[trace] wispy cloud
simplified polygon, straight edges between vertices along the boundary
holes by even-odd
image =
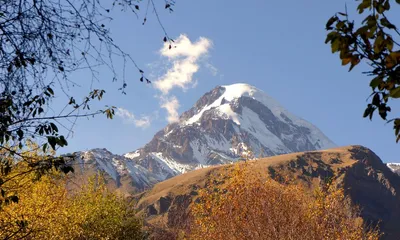
[[[174,96],[169,96],[170,91],[175,88],[180,88],[184,90],[191,86],[195,86],[196,82],[193,78],[194,74],[199,71],[200,66],[200,62],[208,53],[213,43],[208,38],[201,37],[195,42],[192,43],[190,39],[185,35],[180,35],[175,41],[175,46],[170,50],[167,42],[160,51],[160,55],[167,58],[171,64],[171,68],[163,75],[157,79],[154,83],[155,88],[162,92],[161,101],[161,107],[167,110],[168,115],[167,119],[169,123],[178,121],[179,114],[178,113],[178,109],[180,105],[178,99]]]
[[[216,67],[209,63],[205,63],[205,67],[209,70],[212,75],[213,76],[217,76],[218,73],[218,69]]]
[[[122,108],[117,108],[115,115],[121,118],[125,123],[129,124],[133,124],[137,127],[142,128],[146,128],[150,126],[151,120],[149,116],[142,116],[139,118],[138,118],[132,113],[126,109]]]
[[[167,113],[168,113],[167,120],[170,123],[177,122],[179,119],[179,115],[178,110],[180,106],[180,104],[178,100],[175,96],[173,96],[166,98],[167,97],[163,97],[161,100],[161,107],[165,109],[166,109]]]

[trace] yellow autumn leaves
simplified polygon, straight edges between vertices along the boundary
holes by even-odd
[[[15,165],[11,174],[5,177],[9,180],[1,187],[9,192],[18,196],[18,203],[3,204],[0,210],[0,239],[55,239],[59,240],[76,239],[143,239],[142,221],[135,217],[135,213],[132,206],[124,199],[107,190],[101,177],[91,177],[88,183],[73,191],[67,191],[65,176],[53,171],[48,172],[37,181],[35,172],[25,173],[28,168],[24,162]]]
[[[70,195],[66,192],[65,185],[52,177],[46,176],[37,182],[19,192],[19,203],[13,203],[6,206],[1,210],[0,221],[0,239],[20,239],[26,237],[30,239],[142,239],[142,222],[135,217],[133,210],[125,201],[107,190],[102,182],[93,179],[78,192]],[[21,227],[16,221],[25,221],[27,226]]]
[[[187,235],[187,239],[213,239],[217,240],[232,239],[315,239],[341,239],[346,240],[371,239],[379,239],[380,233],[374,229],[366,229],[362,220],[358,215],[358,210],[350,206],[341,189],[337,189],[332,185],[328,185],[323,189],[318,189],[312,194],[300,185],[290,184],[286,185],[277,182],[269,178],[265,178],[247,170],[247,168],[237,165],[230,178],[221,184],[212,184],[206,189],[199,192],[199,203],[193,205],[191,213],[193,217],[193,221]]]

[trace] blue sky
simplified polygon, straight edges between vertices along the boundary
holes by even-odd
[[[203,94],[216,86],[242,82],[253,85],[269,94],[291,112],[311,122],[319,128],[339,146],[354,144],[363,145],[370,148],[386,162],[400,162],[398,157],[399,145],[395,143],[392,127],[377,118],[372,122],[362,117],[370,91],[368,77],[361,74],[362,66],[349,73],[346,67],[342,67],[337,55],[331,54],[329,46],[324,44],[326,33],[324,27],[328,18],[338,11],[343,11],[346,1],[305,0],[301,1],[263,1],[259,0],[248,2],[232,0],[228,1],[205,0],[201,1],[177,1],[172,14],[160,9],[160,16],[170,36],[177,39],[184,33],[193,45],[205,38],[210,44],[204,51],[195,56],[190,50],[174,58],[159,55],[164,35],[153,14],[149,15],[146,25],[142,26],[141,20],[130,14],[117,11],[109,27],[116,43],[133,57],[153,81],[162,79],[174,63],[182,67],[188,66],[188,62],[198,67],[184,89],[178,86],[167,91],[156,84],[149,85],[141,84],[136,70],[127,64],[127,96],[118,92],[121,82],[113,83],[111,75],[104,70],[100,70],[99,76],[100,82],[95,82],[95,87],[107,89],[107,93],[101,104],[113,105],[125,109],[125,120],[119,116],[110,121],[101,116],[90,120],[82,119],[78,121],[73,134],[69,139],[69,146],[59,152],[67,152],[104,147],[115,153],[123,153],[135,150],[151,140],[154,134],[167,124],[167,111],[160,106],[174,96],[179,103],[178,113],[188,110]],[[73,76],[83,86],[72,89],[75,94],[83,93],[89,76],[85,73],[78,73]],[[348,9],[356,9],[356,1],[347,1]],[[393,104],[394,113],[400,108],[399,104]],[[122,61],[117,61],[115,65],[122,66]],[[204,41],[199,43],[204,48]],[[395,17],[398,23],[400,18]]]

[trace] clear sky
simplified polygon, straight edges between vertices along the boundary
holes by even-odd
[[[190,108],[199,97],[216,86],[242,82],[253,85],[269,94],[291,112],[314,124],[339,146],[354,144],[363,145],[370,148],[386,162],[400,162],[398,155],[399,147],[396,143],[392,127],[377,118],[372,122],[362,117],[370,92],[368,76],[362,75],[362,66],[348,73],[347,68],[341,66],[337,55],[330,54],[330,46],[324,44],[326,33],[324,28],[327,20],[337,11],[343,11],[346,1],[337,0],[269,1],[256,0],[252,1],[231,1],[213,0],[191,1],[176,0],[176,5],[172,14],[160,9],[160,16],[170,37],[185,41],[184,37],[179,38],[182,34],[187,35],[185,52],[171,57],[161,53],[163,33],[154,15],[150,14],[146,25],[142,26],[141,20],[130,14],[116,11],[115,20],[109,24],[114,39],[126,52],[130,53],[137,62],[151,77],[152,85],[141,84],[136,70],[128,64],[127,78],[128,82],[127,95],[122,95],[117,91],[121,83],[112,83],[110,74],[100,71],[97,87],[107,89],[107,93],[102,103],[120,107],[119,115],[113,120],[106,120],[103,116],[88,120],[82,119],[78,121],[73,135],[69,139],[69,146],[60,152],[68,152],[103,147],[115,153],[123,153],[135,150],[151,140],[154,134],[165,126],[173,117],[174,109],[181,113]],[[73,77],[84,86],[72,90],[77,93],[83,92],[88,75],[78,73]],[[186,74],[187,82],[173,82],[174,74]],[[356,9],[356,2],[348,0],[347,4],[349,9]],[[396,114],[400,108],[400,104],[395,104],[393,109]],[[169,103],[169,115],[164,107]],[[398,16],[394,22],[400,23]],[[115,64],[122,66],[122,61]],[[399,7],[392,10],[399,11]],[[176,108],[178,101],[180,106]]]

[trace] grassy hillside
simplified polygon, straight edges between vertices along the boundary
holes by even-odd
[[[253,174],[259,174],[265,177],[271,177],[282,182],[290,182],[303,184],[310,191],[331,179],[335,184],[344,189],[345,194],[351,199],[352,203],[361,206],[361,215],[367,224],[376,224],[380,222],[381,229],[385,234],[385,239],[400,239],[400,231],[397,227],[400,223],[400,178],[386,167],[379,158],[369,149],[359,146],[350,146],[320,151],[297,153],[278,156],[249,161],[247,166]],[[201,169],[181,175],[155,185],[151,190],[135,196],[137,201],[137,207],[149,223],[159,228],[166,229],[179,227],[185,224],[189,215],[188,209],[197,201],[199,190],[209,186],[216,179],[225,179],[233,169],[234,165],[224,165],[209,168]]]

